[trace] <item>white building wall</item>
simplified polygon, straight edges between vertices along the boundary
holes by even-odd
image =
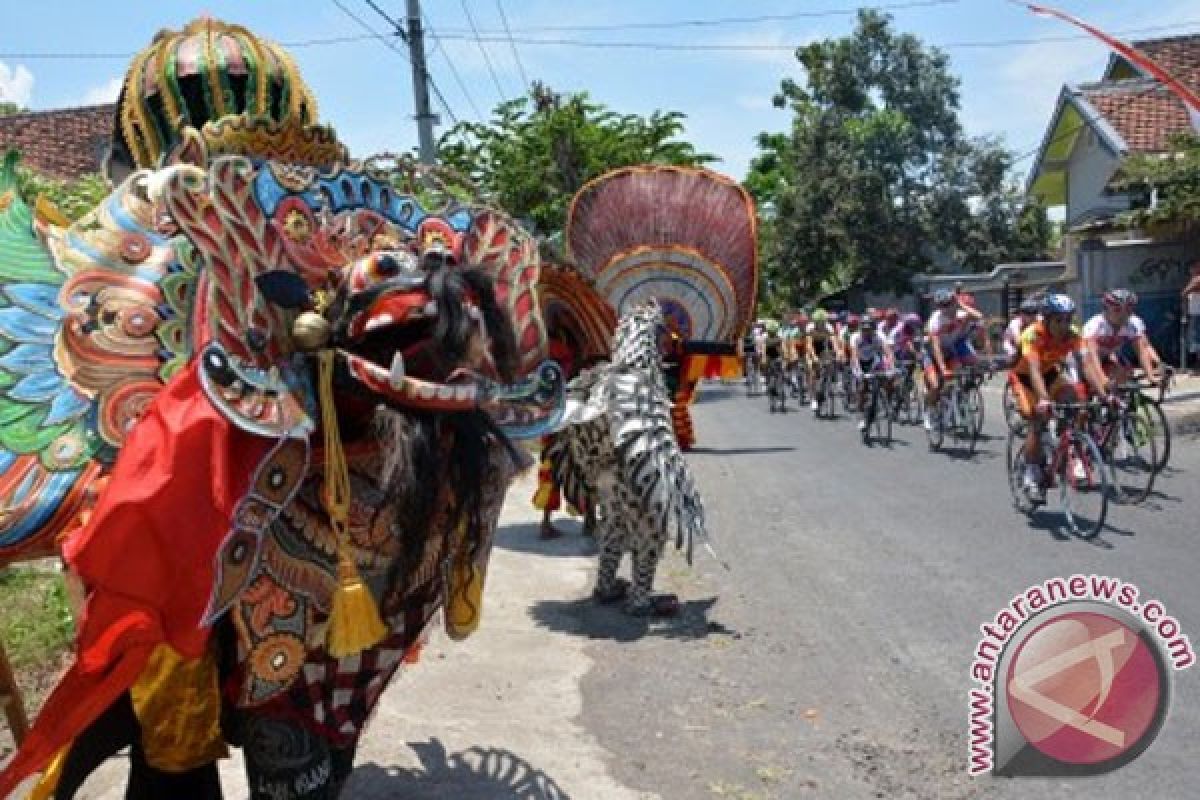
[[[1130,207],[1126,195],[1107,196],[1103,189],[1119,165],[1119,158],[1108,149],[1089,126],[1079,137],[1067,166],[1067,200],[1066,219],[1068,228],[1090,212],[1101,212],[1123,211]]]

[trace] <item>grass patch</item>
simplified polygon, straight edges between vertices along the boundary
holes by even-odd
[[[0,637],[15,672],[35,666],[58,665],[62,655],[71,645],[75,632],[62,573],[19,567],[0,570]]]

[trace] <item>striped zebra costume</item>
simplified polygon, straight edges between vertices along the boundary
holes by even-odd
[[[664,382],[658,339],[663,326],[663,313],[655,300],[631,310],[621,318],[615,335],[613,361],[584,371],[570,384],[564,428],[548,454],[563,495],[579,508],[591,501],[596,509],[597,537],[601,552],[594,596],[603,603],[625,598],[625,611],[637,615],[664,615],[677,612],[678,600],[669,595],[655,597],[651,593],[656,569],[668,538],[674,534],[678,548],[686,547],[690,564],[695,536],[704,534],[704,507],[671,426],[671,401]],[[616,577],[624,553],[631,553],[633,586]]]

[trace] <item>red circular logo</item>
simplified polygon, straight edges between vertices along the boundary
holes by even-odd
[[[1076,612],[1062,615],[1039,626],[1021,644],[1010,663],[1005,685],[1011,718],[1029,744],[1051,758],[1069,764],[1095,764],[1116,758],[1138,746],[1157,718],[1165,690],[1156,656],[1137,632],[1119,620],[1100,613]]]

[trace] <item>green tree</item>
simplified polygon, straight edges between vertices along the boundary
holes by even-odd
[[[39,196],[44,196],[71,221],[75,221],[94,208],[109,194],[111,190],[105,178],[97,173],[87,174],[73,180],[64,181],[48,177],[25,167],[17,166],[17,190],[26,203],[33,206]]]
[[[24,112],[26,109],[17,104],[12,102],[5,101],[0,103],[0,117],[7,116]]]
[[[444,134],[439,143],[439,161],[467,176],[498,204],[517,217],[531,220],[542,234],[552,234],[563,227],[571,198],[588,181],[614,168],[646,163],[697,166],[716,160],[711,155],[700,153],[689,143],[679,138],[684,130],[684,114],[672,111],[656,111],[647,117],[634,114],[619,114],[591,100],[586,92],[562,96],[538,83],[529,94],[499,104],[487,124],[462,122]]]
[[[1012,157],[994,141],[966,139],[958,119],[959,81],[950,73],[948,56],[911,35],[893,32],[889,15],[863,9],[852,35],[811,43],[795,53],[806,72],[804,85],[786,78],[773,102],[794,114],[789,132],[759,137],[760,155],[753,162],[745,184],[763,201],[771,200],[775,217],[764,270],[776,274],[794,303],[860,285],[870,288],[907,290],[910,275],[946,261],[976,269],[1045,247],[1040,224],[1017,225],[1023,212],[1036,217],[1036,209],[1024,212],[1018,187],[1008,178]]]
[[[1141,197],[1140,207],[1125,215],[1126,221],[1162,235],[1189,238],[1200,236],[1200,135],[1189,133],[1173,137],[1170,143],[1171,157],[1164,158],[1158,155],[1140,154],[1131,157],[1122,165],[1118,188]]]

